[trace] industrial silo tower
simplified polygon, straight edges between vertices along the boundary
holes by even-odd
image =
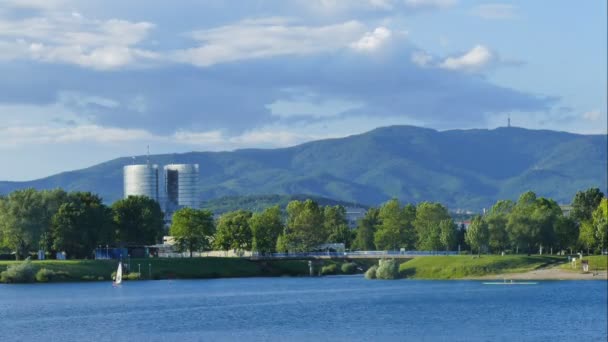
[[[152,164],[143,164],[139,165],[130,165],[124,166],[124,197],[126,198],[131,195],[141,195],[146,196],[159,202],[159,188],[158,165]]]
[[[164,166],[164,194],[167,207],[167,211],[172,211],[178,208],[183,207],[200,208],[199,189],[199,164],[170,164]]]

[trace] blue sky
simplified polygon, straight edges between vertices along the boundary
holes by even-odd
[[[501,2],[450,0],[320,0],[183,1],[51,0],[0,0],[0,166],[0,180],[26,180],[84,167],[116,157],[144,154],[148,144],[152,153],[229,150],[254,147],[269,148],[295,145],[306,141],[350,135],[389,125],[406,124],[441,129],[493,128],[505,125],[510,114],[513,125],[534,129],[549,129],[588,134],[606,133],[607,73],[606,1],[533,1]]]

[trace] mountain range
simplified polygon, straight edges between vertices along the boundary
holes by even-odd
[[[198,163],[200,167],[200,189],[202,201],[228,196],[272,194],[290,195],[305,194],[370,205],[376,205],[391,198],[397,198],[404,202],[438,201],[453,209],[458,208],[478,210],[491,206],[497,199],[515,199],[523,192],[531,190],[542,196],[550,197],[561,203],[569,203],[576,191],[598,186],[605,193],[607,188],[608,141],[606,135],[585,135],[545,130],[531,130],[513,127],[482,129],[438,131],[432,129],[409,126],[392,126],[375,129],[366,133],[340,138],[315,141],[287,148],[271,149],[245,149],[228,152],[195,152],[176,154],[150,155],[150,162],[161,165],[175,163]],[[132,163],[132,157],[123,157],[79,170],[65,172],[36,180],[21,182],[0,181],[0,194],[5,194],[17,189],[32,187],[37,189],[62,188],[69,191],[90,191],[100,194],[108,204],[123,197],[123,167]],[[146,160],[143,155],[136,160]]]

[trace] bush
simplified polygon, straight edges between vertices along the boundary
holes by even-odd
[[[68,273],[64,271],[55,271],[44,268],[42,269],[41,269],[36,273],[35,278],[37,282],[46,282],[65,279],[69,277]]]
[[[399,276],[399,267],[397,263],[394,259],[387,260],[379,260],[379,266],[376,272],[376,277],[379,279],[397,279]]]
[[[337,274],[337,265],[335,264],[329,264],[331,265],[324,266],[322,267],[321,272],[322,275],[333,275]]]
[[[24,262],[17,264],[9,266],[6,270],[0,273],[0,282],[7,283],[30,283],[35,281],[35,270],[28,257]]]
[[[51,279],[52,279],[55,273],[51,270],[44,268],[42,268],[36,273],[35,278],[37,282],[47,282]]]
[[[376,265],[372,265],[365,273],[365,278],[368,279],[376,279],[376,275],[377,269],[378,268]]]
[[[341,272],[344,274],[355,274],[357,270],[357,264],[356,264],[352,262],[348,262],[350,263],[345,263],[341,265]]]
[[[125,278],[128,280],[139,280],[141,278],[141,274],[136,272],[131,272],[133,273],[129,273]]]

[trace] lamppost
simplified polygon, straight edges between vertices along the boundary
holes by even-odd
[[[110,246],[106,245],[106,259],[109,259],[109,247]]]

